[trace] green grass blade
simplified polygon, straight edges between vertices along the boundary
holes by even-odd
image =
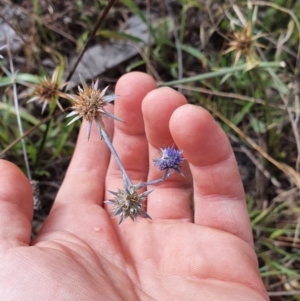
[[[210,72],[194,76],[188,78],[184,78],[180,80],[176,80],[163,83],[160,84],[160,86],[171,86],[190,83],[192,82],[199,81],[210,78],[213,78],[236,72],[244,71],[248,68],[248,64],[244,64],[234,67],[222,68],[215,71]],[[284,67],[284,63],[282,62],[260,62],[257,66],[256,68],[273,68]]]

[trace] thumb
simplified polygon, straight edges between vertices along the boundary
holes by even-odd
[[[12,247],[29,245],[31,232],[31,222],[33,214],[33,199],[31,186],[25,175],[13,164],[4,160],[0,160],[0,253]]]

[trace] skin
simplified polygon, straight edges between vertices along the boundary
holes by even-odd
[[[146,74],[135,72],[124,75],[118,82],[115,93],[120,95],[114,106],[110,106],[110,112],[122,119],[125,123],[105,119],[106,128],[113,140],[114,145],[133,183],[155,179],[161,176],[160,170],[152,166],[152,159],[158,156],[158,151],[160,147],[175,145],[184,150],[185,159],[182,169],[186,177],[176,174],[155,188],[148,198],[146,210],[153,220],[141,219],[137,223],[128,219],[119,226],[118,219],[110,217],[111,205],[103,205],[103,201],[113,197],[107,190],[115,191],[123,185],[120,172],[106,145],[99,137],[94,126],[89,142],[86,137],[86,123],[83,123],[74,155],[51,212],[40,232],[34,240],[30,242],[31,222],[33,213],[31,187],[27,179],[14,164],[0,160],[0,280],[0,300],[85,300],[147,300],[264,301],[269,300],[258,271],[258,267],[245,200],[236,162],[228,139],[209,113],[203,109],[189,104],[181,94],[169,88],[156,89],[154,80]],[[194,212],[190,206],[194,198]]]

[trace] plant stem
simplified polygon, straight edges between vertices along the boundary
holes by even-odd
[[[16,75],[14,71],[14,68],[12,59],[9,44],[9,40],[8,43],[8,53],[10,65],[10,69],[13,83],[13,97],[17,120],[20,136],[23,136],[23,130],[22,123],[20,115],[18,99],[17,93],[16,80]],[[21,141],[24,159],[26,168],[27,174],[28,179],[31,181],[32,179],[27,153],[25,139],[23,138],[22,137]]]
[[[209,72],[202,74],[194,76],[188,78],[184,78],[180,80],[176,80],[163,83],[159,84],[159,86],[171,86],[193,82],[215,77],[225,75],[229,73],[232,73],[240,71],[245,71],[248,66],[248,64],[243,64],[235,67],[223,68],[222,68],[216,71]],[[281,67],[285,67],[285,63],[283,62],[260,62],[255,68],[267,68],[274,67],[272,68]]]
[[[101,127],[101,134],[110,150],[112,154],[116,161],[116,162],[120,169],[123,176],[125,187],[129,187],[133,185],[132,182],[129,177],[118,155],[111,142],[107,132],[106,132],[105,128]]]

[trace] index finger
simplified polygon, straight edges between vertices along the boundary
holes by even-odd
[[[90,140],[87,137],[87,123],[85,120],[82,124],[73,156],[64,180],[55,200],[54,207],[70,202],[72,203],[83,202],[87,204],[97,204],[102,205],[103,201],[105,176],[110,158],[110,151],[102,138],[99,135],[94,121],[92,125]],[[106,117],[104,120],[106,130],[112,137],[113,131],[113,121]],[[108,106],[106,110],[113,114],[113,106]],[[76,193],[74,193],[74,189],[76,189]]]

